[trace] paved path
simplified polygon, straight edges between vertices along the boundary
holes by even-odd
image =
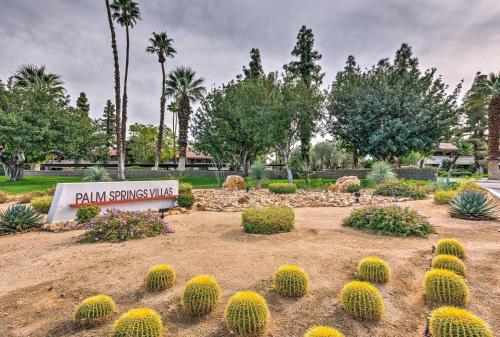
[[[498,180],[494,180],[482,179],[478,181],[478,184],[482,187],[486,189],[491,193],[497,197],[499,200],[500,198],[500,181]]]

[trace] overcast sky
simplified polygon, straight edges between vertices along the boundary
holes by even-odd
[[[326,85],[330,84],[336,72],[342,68],[348,55],[353,53],[362,67],[369,67],[381,58],[392,57],[403,41],[409,43],[420,60],[422,67],[436,67],[447,83],[453,87],[463,78],[467,89],[476,71],[490,72],[500,70],[500,1],[496,0],[377,0],[169,0],[138,0],[143,18],[132,31],[129,85],[129,121],[158,124],[161,74],[157,58],[144,52],[152,32],[166,31],[175,41],[177,55],[165,63],[168,69],[178,65],[191,66],[206,80],[207,87],[216,86],[233,78],[249,60],[249,51],[253,46],[261,49],[264,71],[281,70],[283,64],[289,63],[299,27],[305,24],[313,29],[316,41],[315,47],[324,56],[320,63],[326,73]],[[113,99],[114,91],[112,53],[104,0],[0,0],[0,78],[6,80],[22,63],[46,64],[48,71],[61,75],[74,103],[80,91],[86,92],[90,100],[92,116],[101,116],[106,99]],[[117,27],[121,62],[125,59],[123,28]]]

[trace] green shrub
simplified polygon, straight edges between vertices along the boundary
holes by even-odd
[[[267,178],[267,172],[266,167],[264,164],[260,163],[255,163],[250,167],[249,174],[250,177],[254,182],[257,188],[260,188],[261,186],[262,181]]]
[[[154,310],[147,308],[131,309],[124,314],[115,322],[111,336],[112,337],[159,337],[163,335],[163,326],[160,315]]]
[[[360,185],[355,183],[352,183],[347,186],[345,191],[349,193],[352,193],[360,191],[361,186]]]
[[[231,297],[225,310],[225,320],[228,330],[238,336],[258,335],[264,332],[268,324],[270,317],[270,313],[265,299],[260,295],[254,292],[248,291],[239,292]]]
[[[38,213],[46,214],[49,212],[53,197],[49,196],[44,196],[42,197],[38,197],[31,200],[31,205],[35,211],[40,212]]]
[[[287,207],[266,207],[256,208],[252,207],[245,209],[242,215],[242,225],[245,232],[256,234],[270,234],[284,232],[289,232],[294,228],[295,218],[294,209]]]
[[[471,220],[483,220],[496,219],[496,203],[493,199],[489,199],[487,195],[476,191],[469,191],[467,192],[463,192],[450,201],[449,206],[449,211],[451,216],[454,217]]]
[[[283,296],[290,297],[302,297],[307,293],[309,281],[306,272],[301,268],[297,266],[291,265],[284,265],[279,268],[274,277],[274,286],[278,293]]]
[[[6,192],[0,191],[0,204],[6,203],[9,201],[9,197]]]
[[[437,253],[441,255],[452,255],[457,257],[461,259],[464,259],[466,255],[466,251],[465,248],[462,243],[455,239],[447,238],[438,241],[437,246],[436,244]]]
[[[458,195],[458,192],[454,190],[450,190],[446,191],[442,190],[437,190],[434,195],[434,202],[438,204],[446,204],[450,203],[450,201]]]
[[[424,284],[426,296],[429,300],[452,305],[461,305],[466,301],[469,294],[468,288],[463,278],[451,271],[443,269],[434,269],[427,272],[424,277]]]
[[[431,264],[432,268],[437,269],[444,269],[449,270],[455,273],[460,276],[465,277],[466,272],[466,268],[464,263],[457,257],[452,255],[438,255],[433,259]]]
[[[99,166],[94,166],[86,170],[84,177],[84,181],[97,182],[105,182],[111,180],[108,170],[106,168]]]
[[[193,189],[192,184],[188,183],[180,183],[179,186],[179,194],[191,194]]]
[[[398,206],[390,206],[386,207],[376,206],[361,208],[353,211],[348,218],[343,221],[342,225],[348,227],[373,231],[378,234],[383,234],[395,236],[412,236],[425,237],[427,234],[435,232],[434,228],[426,219],[410,208],[402,208]]]
[[[10,207],[6,210],[0,213],[0,235],[3,235],[35,228],[40,226],[42,218],[39,214],[34,211],[32,207],[25,205],[15,205]]]
[[[177,204],[179,207],[188,208],[192,207],[193,203],[194,205],[195,199],[194,194],[190,193],[182,193],[184,194],[179,194],[177,197]]]
[[[210,313],[215,307],[219,301],[220,293],[219,285],[213,277],[206,275],[202,275],[192,278],[185,286],[183,296],[183,307],[193,315],[198,316]]]
[[[436,309],[432,312],[429,324],[430,332],[433,337],[493,337],[493,333],[488,325],[478,317],[468,311],[454,307],[441,307]]]
[[[367,282],[353,281],[344,286],[341,291],[340,298],[341,306],[348,314],[357,319],[375,320],[380,318],[383,312],[384,307],[382,297],[376,288]]]
[[[386,196],[407,197],[418,200],[426,199],[427,195],[426,189],[427,188],[409,184],[403,181],[397,180],[393,180],[391,181],[387,181],[377,186],[375,192],[376,194]]]
[[[333,328],[326,326],[315,326],[308,330],[304,336],[305,337],[344,337],[344,334]]]
[[[385,182],[389,180],[395,179],[397,177],[395,173],[393,172],[392,167],[390,164],[384,161],[381,161],[373,163],[371,172],[367,175],[367,178],[371,180],[376,184],[380,184]]]
[[[101,213],[101,208],[98,206],[92,205],[89,205],[78,208],[76,214],[76,221],[79,223],[84,223],[88,221],[89,221],[97,216]]]
[[[151,268],[148,272],[145,281],[146,288],[151,291],[159,291],[167,289],[173,286],[176,281],[176,277],[175,272],[170,266],[166,265],[156,265]]]
[[[357,268],[358,274],[363,280],[371,282],[380,283],[387,283],[389,280],[391,272],[389,267],[387,263],[383,260],[379,258],[375,257],[367,257],[360,261]]]
[[[460,183],[459,184],[457,188],[457,190],[459,194],[465,192],[470,192],[472,191],[481,193],[486,194],[486,191],[479,185],[476,182],[468,180]]]
[[[86,325],[88,324],[92,325],[93,324],[99,323],[111,317],[115,314],[116,310],[115,304],[111,297],[104,295],[98,295],[91,297],[87,298],[79,304],[74,314],[74,319],[77,323]]]
[[[272,193],[279,194],[291,194],[296,193],[297,188],[295,184],[291,183],[271,183],[273,184],[269,184],[269,189]]]

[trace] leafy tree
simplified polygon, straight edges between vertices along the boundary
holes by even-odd
[[[243,72],[246,78],[254,78],[259,77],[264,75],[264,70],[263,70],[260,52],[261,51],[257,48],[252,48],[250,52],[250,56],[251,58],[248,69],[245,65],[243,68]]]
[[[127,148],[130,155],[134,163],[141,164],[152,164],[155,162],[156,158],[158,135],[158,127],[151,125],[145,125],[136,123],[130,126],[130,135]],[[164,128],[164,134],[162,138],[163,143],[162,146],[162,152],[160,157],[160,161],[166,160],[172,153],[171,143],[172,133],[169,128]]]
[[[106,143],[109,145],[113,144],[113,140],[115,133],[115,126],[116,128],[115,122],[116,116],[115,111],[115,107],[111,100],[107,100],[106,105],[103,112],[103,117],[100,122],[101,122],[101,128],[106,135],[106,139],[107,139]]]
[[[454,142],[457,149],[458,150],[454,152],[452,159],[449,166],[447,178],[449,182],[449,180],[451,176],[451,173],[458,159],[462,156],[467,156],[471,155],[473,151],[471,143],[463,139],[459,138]]]
[[[66,91],[64,87],[64,83],[61,81],[60,76],[52,73],[47,73],[44,66],[37,66],[29,64],[27,65],[22,65],[15,74],[11,78],[13,85],[19,88],[29,89],[30,90],[35,88],[46,92],[52,96],[62,98],[66,96]]]
[[[344,165],[349,158],[349,154],[345,150],[341,149],[335,141],[323,141],[315,144],[312,150],[313,155],[312,157],[316,165],[320,170],[327,169],[335,169]]]
[[[76,107],[81,111],[83,115],[88,117],[90,112],[90,105],[87,98],[86,94],[83,92],[81,92],[76,102]]]

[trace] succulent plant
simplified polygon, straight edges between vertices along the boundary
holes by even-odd
[[[487,195],[476,191],[469,191],[461,193],[452,200],[449,205],[449,211],[451,216],[454,217],[471,220],[482,220],[495,219],[496,217],[495,213],[497,210],[494,199],[489,199]]]
[[[368,257],[361,260],[358,265],[357,270],[359,275],[363,280],[371,282],[382,283],[387,283],[390,277],[391,272],[389,267],[387,263],[383,260],[379,258],[375,257]]]
[[[105,182],[111,180],[109,173],[107,169],[101,166],[94,166],[86,170],[84,178],[85,181],[98,182]]]
[[[226,325],[229,331],[239,336],[256,335],[265,331],[270,317],[270,313],[265,299],[260,295],[254,292],[247,291],[237,293],[231,297],[225,310],[225,319]]]
[[[441,307],[432,312],[429,325],[431,334],[434,337],[493,337],[493,333],[488,325],[478,317],[468,311],[454,307]]]
[[[426,296],[429,300],[452,305],[461,305],[467,300],[469,293],[468,288],[463,278],[451,271],[443,269],[434,269],[427,272],[424,277],[424,284]]]
[[[333,328],[326,326],[317,326],[308,330],[304,336],[305,337],[344,337],[344,334]]]
[[[210,313],[215,307],[219,301],[220,293],[219,285],[213,277],[205,275],[201,275],[191,279],[185,286],[183,297],[183,305],[192,315],[199,316]]]
[[[279,294],[283,296],[290,297],[302,297],[307,293],[308,289],[308,285],[309,281],[306,272],[301,268],[297,266],[291,265],[284,265],[279,268],[276,273],[274,279],[274,286]]]
[[[32,228],[41,226],[42,216],[35,212],[31,206],[23,205],[15,205],[10,207],[5,211],[0,213],[0,235],[3,235],[15,232],[22,231]]]
[[[74,319],[77,323],[82,324],[93,324],[98,323],[107,319],[111,317],[115,314],[116,309],[115,304],[111,297],[104,295],[98,295],[91,297],[87,298],[80,303],[76,310],[74,314]]]
[[[368,179],[378,184],[384,183],[386,181],[394,179],[398,176],[393,172],[392,167],[388,162],[383,161],[379,161],[374,163],[371,172],[367,175]]]
[[[176,277],[175,272],[170,266],[166,265],[156,265],[149,270],[146,277],[145,283],[147,288],[151,291],[159,291],[164,290],[171,287],[176,281]]]
[[[384,307],[382,298],[378,290],[373,286],[367,282],[357,281],[352,281],[344,286],[341,291],[340,298],[342,308],[353,317],[358,319],[375,320],[380,318],[383,312]]]
[[[466,272],[466,268],[464,263],[457,257],[452,255],[438,255],[433,259],[431,264],[432,268],[437,269],[444,269],[449,270],[463,277],[465,277]]]
[[[160,315],[154,310],[147,308],[139,308],[137,309],[131,309],[120,317],[115,323],[111,337],[158,337],[162,336],[163,326]]]
[[[452,255],[457,257],[461,259],[464,259],[466,255],[466,251],[464,245],[460,242],[458,240],[449,238],[445,238],[438,241],[437,246],[437,253],[441,255]]]

